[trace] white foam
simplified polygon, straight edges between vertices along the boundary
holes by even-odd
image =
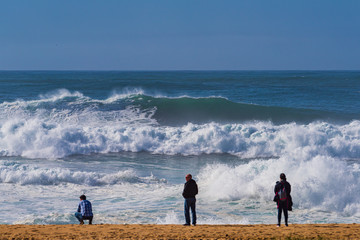
[[[128,151],[133,152],[146,151],[161,154],[172,154],[194,155],[216,153],[227,153],[237,155],[243,158],[274,157],[279,157],[285,154],[291,154],[302,158],[320,155],[344,158],[358,158],[360,151],[360,121],[354,121],[346,125],[335,125],[323,122],[312,123],[307,125],[301,125],[293,123],[276,126],[266,122],[258,122],[239,124],[226,124],[212,123],[200,125],[190,123],[180,127],[173,127],[159,126],[148,117],[153,113],[143,113],[129,108],[121,111],[113,112],[115,119],[111,119],[109,115],[105,117],[97,113],[85,111],[75,115],[67,115],[66,112],[56,113],[44,117],[40,113],[29,118],[14,117],[3,121],[0,125],[0,155],[5,156],[21,156],[33,158],[59,158],[74,154],[102,153]]]
[[[159,179],[151,175],[147,177],[140,177],[132,170],[126,170],[113,173],[86,172],[84,171],[74,171],[64,168],[41,168],[30,165],[22,164],[15,162],[2,161],[0,164],[0,183],[14,183],[24,185],[47,185],[70,184],[68,183],[83,185],[96,186],[110,185],[128,183],[165,183],[166,179]]]
[[[20,101],[0,104],[0,156],[20,156],[34,158],[60,158],[74,154],[102,153],[128,151],[134,152],[145,151],[161,154],[174,154],[193,155],[217,153],[227,153],[237,155],[243,158],[280,157],[286,154],[295,155],[302,159],[306,157],[314,157],[318,155],[345,158],[358,158],[360,154],[360,121],[354,121],[348,124],[340,125],[331,124],[326,122],[314,122],[306,125],[293,123],[277,125],[267,122],[252,121],[247,123],[231,124],[210,123],[204,124],[192,124],[176,127],[161,126],[152,118],[157,108],[144,110],[130,104],[122,107],[118,103],[114,109],[111,104],[121,98],[143,93],[141,89],[135,89],[117,93],[105,100],[90,99],[77,92],[72,92],[62,89],[43,96],[39,100],[27,101]],[[101,108],[100,103],[106,106]]]

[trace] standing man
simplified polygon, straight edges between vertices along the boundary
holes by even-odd
[[[86,196],[85,195],[81,195],[80,198],[80,202],[78,206],[77,213],[76,211],[75,216],[79,221],[81,226],[82,224],[83,226],[84,222],[83,220],[89,220],[89,224],[92,224],[93,216],[92,209],[92,205],[90,201],[86,200]]]
[[[292,201],[290,193],[291,193],[291,187],[290,183],[286,181],[286,176],[283,172],[280,175],[280,181],[277,181],[274,190],[275,194],[275,198],[277,202],[278,214],[278,222],[277,226],[280,227],[282,211],[284,213],[285,221],[285,226],[288,226],[288,210],[292,211]]]
[[[186,182],[184,185],[184,189],[182,194],[185,200],[184,205],[184,209],[186,224],[185,222],[184,226],[189,226],[190,224],[190,216],[189,211],[191,207],[192,217],[192,223],[195,227],[196,223],[196,211],[195,206],[196,200],[195,195],[199,194],[198,193],[198,188],[196,182],[192,179],[192,175],[190,174],[185,175]]]

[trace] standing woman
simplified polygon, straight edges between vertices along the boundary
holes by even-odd
[[[280,181],[277,181],[274,189],[275,195],[274,201],[278,202],[277,203],[278,213],[278,222],[277,226],[280,227],[281,219],[282,212],[284,212],[285,222],[285,226],[288,226],[288,210],[292,211],[292,200],[290,195],[291,191],[291,187],[290,183],[286,181],[286,176],[283,172],[280,175]]]

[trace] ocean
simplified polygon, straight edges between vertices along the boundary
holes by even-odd
[[[199,186],[197,201],[198,224],[275,224],[277,211],[273,200],[275,183],[283,171],[292,186],[293,210],[289,215],[289,223],[351,223],[360,221],[360,71],[92,71],[0,71],[0,224],[78,224],[74,216],[81,193],[93,203],[94,223],[133,224],[184,224],[182,191],[186,173],[191,173]]]

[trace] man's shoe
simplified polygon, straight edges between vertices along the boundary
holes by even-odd
[[[196,226],[196,223],[194,223],[193,226]]]
[[[183,226],[190,226],[190,224],[183,224]]]
[[[80,222],[80,225],[83,225],[84,223],[82,219]]]
[[[289,224],[285,223],[285,226],[288,227],[288,225]]]
[[[277,224],[277,227],[280,227],[280,224]]]

